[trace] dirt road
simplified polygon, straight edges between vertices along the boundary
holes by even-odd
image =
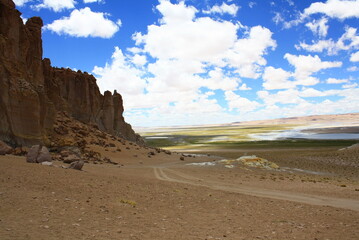
[[[302,203],[306,204],[322,206],[328,206],[352,210],[359,211],[359,201],[352,199],[337,198],[324,196],[304,194],[266,189],[257,188],[244,186],[240,186],[219,181],[215,181],[211,180],[198,178],[194,176],[189,175],[182,172],[177,169],[171,169],[167,167],[153,167],[155,177],[160,180],[165,181],[187,184],[195,186],[200,186],[209,188],[215,190],[219,190],[228,192],[244,194],[252,196],[261,197],[280,200],[285,200],[289,201]]]

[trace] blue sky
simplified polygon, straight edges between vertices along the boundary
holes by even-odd
[[[43,35],[44,57],[50,58],[53,66],[66,67],[91,73],[96,77],[101,91],[116,90],[123,95],[126,121],[136,126],[164,126],[227,123],[240,121],[323,114],[359,112],[359,0],[296,1],[292,0],[265,1],[261,0],[242,1],[228,0],[189,0],[183,1],[165,0],[15,0],[24,20],[33,16],[40,16],[44,20]]]

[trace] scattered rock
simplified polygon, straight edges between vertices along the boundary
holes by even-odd
[[[3,155],[11,153],[13,149],[12,148],[2,141],[0,141],[0,155]]]
[[[87,161],[93,162],[97,162],[101,161],[102,158],[100,153],[94,151],[88,150],[86,150],[83,156]]]
[[[84,161],[82,160],[78,160],[80,161],[72,162],[68,168],[70,169],[81,170],[84,165]]]
[[[27,162],[32,163],[38,163],[47,162],[51,162],[52,160],[51,156],[48,150],[45,146],[37,145],[33,145],[35,146],[32,146],[27,155],[26,160]]]
[[[69,146],[67,147],[62,148],[61,153],[62,156],[65,157],[69,155],[74,154],[81,157],[82,153],[81,149],[75,146]]]
[[[18,156],[23,156],[27,155],[27,154],[29,150],[27,147],[15,147],[17,148],[13,149],[12,154]]]
[[[65,163],[70,163],[81,160],[82,158],[82,152],[79,147],[73,146],[69,146],[67,147],[63,147],[59,154],[60,156],[59,160],[63,161]]]
[[[182,161],[184,161],[185,160],[183,156],[181,156],[180,159]]]
[[[82,158],[74,154],[72,154],[64,158],[63,162],[66,163],[70,163],[78,161],[82,160],[80,159]]]
[[[44,161],[46,162],[42,162],[41,165],[50,166],[54,165],[52,164],[54,163],[50,162]]]

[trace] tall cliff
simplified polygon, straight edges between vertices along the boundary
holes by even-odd
[[[42,51],[41,28],[43,24],[41,18],[37,17],[30,18],[25,25],[20,17],[21,13],[15,9],[15,5],[12,0],[0,0],[0,133],[0,139],[15,145],[28,145],[36,143],[48,144],[48,136],[52,133],[57,112],[67,112],[69,116],[84,123],[97,125],[100,130],[122,137],[133,142],[142,143],[141,137],[134,132],[131,126],[125,122],[123,116],[123,103],[121,95],[116,92],[112,94],[108,90],[103,96],[100,92],[95,79],[92,75],[68,69],[52,67],[49,59],[42,59]]]

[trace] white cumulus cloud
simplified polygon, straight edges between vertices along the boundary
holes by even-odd
[[[90,8],[87,7],[79,10],[76,9],[72,11],[69,17],[64,17],[46,25],[45,29],[56,33],[60,35],[64,34],[76,37],[90,37],[111,38],[119,29],[120,21],[114,22],[108,19],[106,13],[98,12],[92,12]]]
[[[232,4],[229,5],[224,2],[223,1],[222,5],[214,5],[211,9],[207,11],[203,11],[204,13],[211,14],[217,13],[222,15],[227,14],[234,16],[236,15],[239,9],[238,5]]]
[[[226,57],[231,66],[237,68],[237,72],[243,77],[252,78],[258,78],[260,75],[260,67],[266,65],[267,63],[264,56],[269,48],[274,49],[276,48],[276,41],[272,37],[272,32],[268,29],[264,27],[260,26],[255,26],[250,29],[245,38],[238,39],[228,53]]]
[[[336,84],[347,83],[350,81],[347,79],[340,79],[332,78],[328,78],[326,81],[326,83],[331,84]]]
[[[337,18],[342,20],[348,18],[359,18],[359,1],[357,0],[326,0],[328,1],[324,3],[322,2],[318,2],[312,3],[309,7],[304,10],[304,14],[309,16],[313,14],[320,13],[324,14],[332,18]]]
[[[358,84],[356,83],[349,83],[351,84],[346,84],[342,86],[345,90],[346,89],[357,88],[358,86]]]
[[[223,22],[215,21],[209,18],[201,18],[193,20],[194,16],[195,10],[191,8],[186,10],[182,10],[184,2],[178,5],[178,12],[170,11],[162,6],[158,7],[164,15],[162,19],[163,24],[159,25],[149,25],[147,35],[137,34],[136,37],[137,43],[145,43],[144,49],[154,57],[162,59],[169,59],[173,58],[182,59],[193,59],[201,61],[212,61],[221,58],[226,50],[233,46],[236,39],[237,26],[230,22]]]
[[[279,91],[279,92],[272,94],[267,91],[258,91],[257,93],[258,97],[264,101],[265,105],[270,106],[274,105],[278,103],[283,104],[299,104],[304,102],[306,101],[299,96],[299,91],[296,89],[289,89],[287,90]]]
[[[132,61],[135,65],[140,66],[142,66],[146,64],[147,62],[147,57],[145,55],[141,55],[137,54],[133,56]]]
[[[298,24],[302,23],[312,15],[317,14],[323,14],[331,18],[335,18],[341,20],[349,18],[359,18],[359,0],[328,0],[325,2],[317,2],[313,3],[301,13],[300,12],[299,17],[293,20],[284,22],[284,27],[287,28],[298,25]]]
[[[319,20],[313,20],[312,22],[308,22],[306,25],[313,33],[321,37],[325,37],[327,34],[329,26],[327,25],[328,21],[328,19],[326,18],[322,18]]]
[[[323,69],[333,68],[342,66],[342,62],[337,61],[333,62],[327,61],[322,61],[317,55],[313,56],[309,55],[308,56],[300,55],[298,56],[287,53],[284,57],[291,65],[295,67],[295,72],[294,70],[293,76],[296,80],[296,85],[303,85],[307,86],[312,85],[319,83],[319,80],[311,75]]]
[[[295,87],[296,84],[292,81],[289,80],[292,74],[280,68],[276,68],[269,66],[268,68],[267,66],[262,76],[263,80],[263,87],[268,90],[282,89],[286,89]]]
[[[348,27],[350,28],[346,28],[345,33],[336,41],[331,40],[333,39],[324,40],[320,40],[316,42],[313,42],[313,44],[307,44],[303,42],[296,46],[297,50],[301,48],[306,50],[310,52],[320,52],[327,51],[328,55],[334,55],[338,53],[340,51],[345,50],[358,49],[359,47],[359,35],[357,35],[357,29],[352,27]]]
[[[92,3],[99,2],[97,3],[102,3],[106,0],[84,0],[82,1],[86,4],[88,3]]]
[[[252,101],[237,94],[232,91],[226,91],[225,94],[225,99],[227,100],[228,104],[230,110],[236,110],[240,112],[241,113],[245,113],[253,111],[259,107],[260,107],[260,104],[258,102],[254,101]]]
[[[352,54],[351,53],[350,60],[352,62],[359,62],[359,51],[356,52]]]
[[[17,7],[18,6],[20,7],[23,6],[28,2],[33,1],[31,0],[13,0]]]
[[[76,1],[74,0],[43,0],[40,4],[34,5],[32,7],[37,10],[44,8],[50,9],[56,12],[59,12],[65,9],[71,9],[75,8]]]
[[[244,83],[237,89],[244,91],[252,90],[252,88],[248,87],[246,83]]]
[[[112,56],[112,61],[108,63],[103,67],[96,66],[92,72],[98,77],[98,85],[102,91],[107,90],[116,90],[122,94],[126,98],[126,102],[127,106],[138,102],[137,98],[142,94],[146,86],[146,80],[141,77],[143,73],[139,70],[130,64],[131,60],[125,56],[119,47],[115,47],[115,50]]]
[[[208,72],[208,74],[209,78],[204,78],[206,79],[201,80],[201,85],[208,88],[212,90],[216,90],[220,89],[224,91],[233,91],[237,89],[241,80],[239,79],[229,77],[224,74],[221,68],[215,68],[215,69]]]
[[[359,71],[359,67],[355,66],[350,66],[352,67],[348,67],[347,70],[347,71],[352,72],[354,72]]]

